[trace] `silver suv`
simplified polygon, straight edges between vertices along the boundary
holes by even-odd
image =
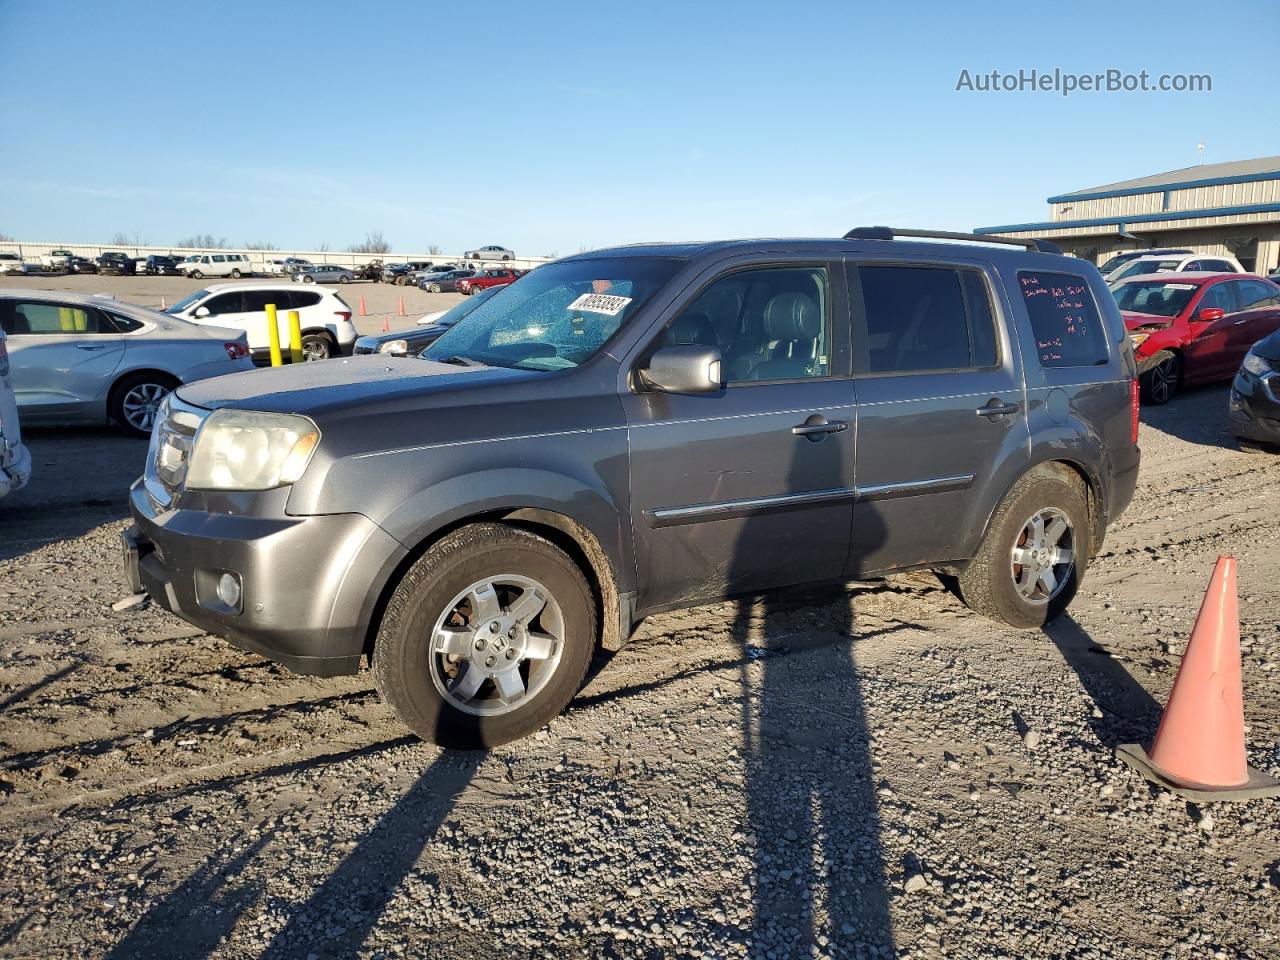
[[[444,745],[474,747],[522,737],[555,716],[579,689],[596,646],[621,643],[645,614],[797,584],[858,579],[925,567],[953,578],[972,609],[1015,627],[1036,628],[1068,606],[1112,520],[1130,503],[1138,471],[1136,366],[1121,317],[1096,268],[1039,242],[864,227],[841,238],[639,245],[581,254],[532,270],[446,331],[419,358],[379,355],[301,368],[283,368],[178,388],[155,431],[145,475],[133,486],[125,568],[132,584],[184,619],[307,674],[349,673],[368,661],[381,694],[414,732]]]

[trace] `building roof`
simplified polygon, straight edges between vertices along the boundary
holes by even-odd
[[[1187,167],[1139,178],[1083,189],[1047,198],[1050,203],[1114,197],[1172,189],[1176,189],[1260,180],[1280,179],[1280,156],[1253,159]]]

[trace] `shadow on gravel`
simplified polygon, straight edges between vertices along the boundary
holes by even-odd
[[[754,841],[752,925],[748,957],[895,957],[868,726],[854,658],[856,630],[850,590],[841,585],[740,600],[732,632],[751,664],[740,668],[744,696],[742,726],[748,834]],[[775,515],[776,522],[743,523],[735,548],[729,583],[750,585],[790,555],[807,567],[807,575],[841,576],[855,551],[873,551],[884,544],[884,524],[873,503],[856,515],[847,504]],[[802,440],[793,450],[787,489],[809,490],[814,476],[851,478],[852,462],[842,462],[847,449],[825,438],[816,444]],[[808,598],[809,606],[797,608],[797,596]]]
[[[78,669],[80,665],[79,663],[66,666],[52,673],[20,690],[15,692],[0,702],[0,711],[4,711],[10,707],[26,699],[45,687],[52,684]]]
[[[1043,631],[1056,645],[1067,663],[1076,673],[1084,689],[1102,714],[1102,718],[1092,717],[1089,725],[1102,744],[1111,750],[1120,743],[1147,743],[1154,732],[1162,711],[1161,706],[1125,668],[1122,664],[1097,643],[1068,613],[1064,613],[1043,627]]]
[[[262,960],[310,956],[355,957],[388,903],[486,757],[486,752],[442,752],[403,796],[365,834],[347,856],[306,901],[291,908],[289,921],[261,954]]]
[[[1236,444],[1230,428],[1228,415],[1229,383],[1185,388],[1168,403],[1162,406],[1143,404],[1141,408],[1141,425],[1193,444],[1234,449]]]
[[[271,840],[272,831],[263,831],[261,835],[241,853],[229,856],[226,848],[209,856],[201,867],[171,894],[149,909],[123,940],[106,954],[106,960],[154,960],[158,958],[199,958],[211,955],[243,914],[261,896],[260,884],[237,883],[237,877]]]

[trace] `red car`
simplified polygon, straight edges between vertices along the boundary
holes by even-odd
[[[1182,386],[1232,379],[1251,345],[1280,328],[1280,286],[1262,277],[1228,273],[1179,273],[1145,275],[1127,279],[1112,290],[1126,323],[1138,360],[1142,400],[1156,405],[1167,403]]]
[[[458,292],[470,295],[492,287],[510,284],[523,275],[524,271],[519,270],[494,268],[484,270],[474,276],[458,280],[456,286]]]

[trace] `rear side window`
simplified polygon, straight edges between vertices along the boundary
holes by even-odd
[[[1055,368],[1099,365],[1105,363],[1108,357],[1104,327],[1092,294],[1084,278],[1071,274],[1023,271],[1018,273],[1019,285],[1031,323],[1036,342],[1037,355],[1042,366]]]
[[[320,302],[321,295],[317,293],[304,291],[290,291],[289,295],[292,302],[290,308],[297,309],[313,306]]]
[[[862,265],[857,271],[862,293],[864,324],[863,337],[858,350],[858,371],[870,373],[904,373],[989,367],[996,364],[996,344],[992,310],[987,285],[978,271],[947,267]]]
[[[108,315],[111,322],[120,333],[129,333],[140,329],[144,326],[142,322],[134,318],[126,316],[122,314],[112,313]]]
[[[1257,280],[1237,281],[1240,298],[1240,310],[1247,310],[1260,309],[1280,305],[1280,289],[1267,283]]]

